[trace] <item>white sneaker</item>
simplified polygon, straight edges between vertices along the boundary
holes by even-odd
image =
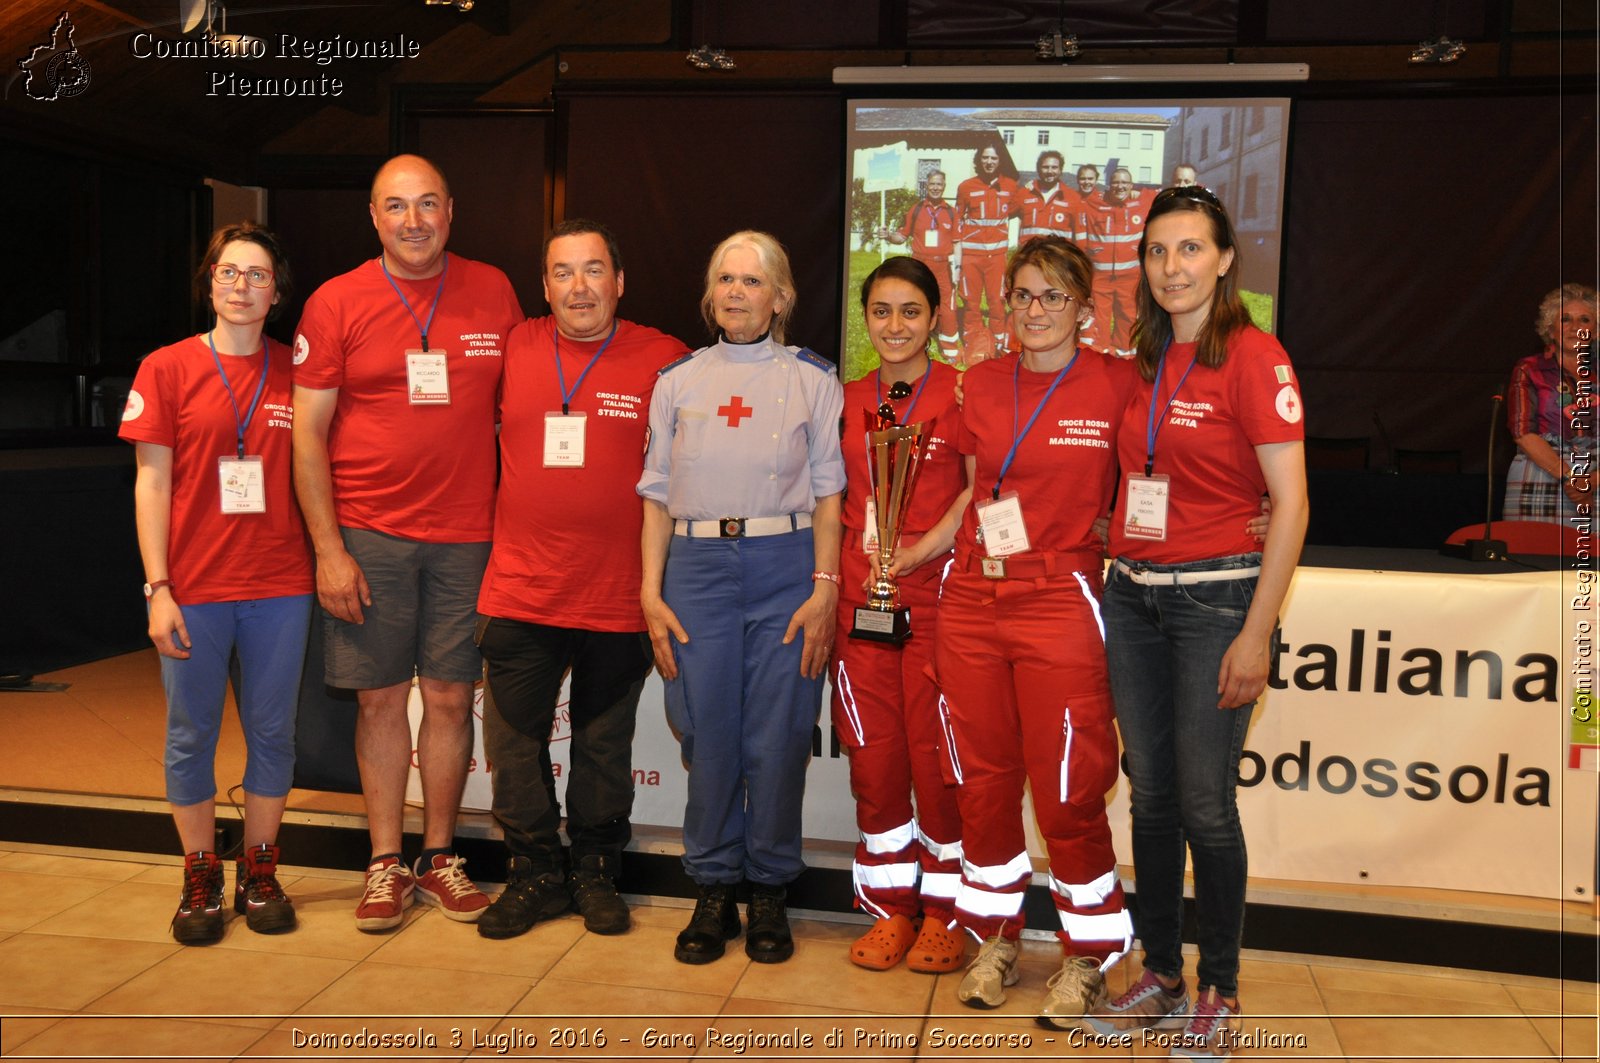
[[[1086,1013],[1102,1003],[1106,996],[1105,982],[1097,960],[1087,956],[1069,956],[1064,959],[1062,968],[1050,977],[1047,983],[1048,992],[1036,1018],[1039,1025],[1052,1029],[1065,1030],[1076,1028]]]
[[[969,966],[957,992],[958,999],[970,1007],[985,1009],[997,1007],[1005,1001],[1004,987],[1014,985],[1019,979],[1018,960],[1020,949],[1020,942],[995,935],[983,943],[977,956]]]

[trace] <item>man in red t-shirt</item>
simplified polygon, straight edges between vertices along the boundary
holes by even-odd
[[[477,590],[489,549],[495,476],[495,409],[505,339],[522,314],[508,280],[499,269],[446,253],[453,207],[446,179],[428,160],[404,154],[388,161],[374,177],[368,209],[383,248],[380,256],[322,285],[307,302],[295,341],[293,457],[296,490],[317,559],[317,587],[326,622],[327,683],[357,691],[356,749],[372,844],[365,892],[355,915],[360,930],[396,928],[415,895],[457,921],[475,921],[490,901],[466,877],[452,839],[472,745],[472,689],[483,670],[473,639]],[[422,852],[412,869],[401,857],[403,805],[412,752],[407,706],[414,677],[421,691],[423,715],[416,742],[425,803]]]
[[[911,255],[929,267],[939,284],[940,302],[938,309],[938,341],[942,356],[953,362],[960,358],[960,343],[951,273],[951,259],[954,252],[956,222],[954,210],[943,198],[946,185],[946,173],[934,170],[926,177],[925,198],[912,206],[901,229],[882,228],[878,232],[878,237],[895,244],[909,244]]]
[[[625,285],[620,253],[613,235],[599,223],[572,219],[554,228],[545,243],[543,284],[552,316],[525,321],[513,329],[507,347],[502,391],[501,466],[492,551],[479,598],[479,647],[489,667],[484,750],[493,764],[493,809],[511,856],[507,888],[477,923],[480,935],[508,939],[576,905],[591,932],[613,934],[627,930],[631,918],[614,882],[629,837],[633,790],[631,751],[637,706],[653,657],[640,602],[642,509],[634,488],[643,470],[649,405],[659,370],[687,352],[683,342],[614,316]],[[561,814],[550,763],[549,745],[563,679],[570,669],[571,759],[566,794],[571,876],[558,831]]]

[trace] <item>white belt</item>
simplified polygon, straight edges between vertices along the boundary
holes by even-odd
[[[1137,584],[1148,586],[1172,586],[1257,577],[1260,571],[1260,565],[1240,568],[1194,571],[1157,571],[1135,568],[1118,559],[1114,564],[1115,568]]]
[[[712,520],[693,520],[677,519],[674,523],[674,534],[689,537],[750,538],[781,534],[812,527],[812,517],[811,513],[795,513],[783,516],[747,518],[741,517],[728,517]]]

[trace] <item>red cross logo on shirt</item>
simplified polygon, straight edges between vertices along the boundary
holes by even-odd
[[[727,418],[728,427],[737,428],[743,418],[753,416],[754,409],[743,405],[742,396],[732,396],[728,403],[718,408],[717,413]]]

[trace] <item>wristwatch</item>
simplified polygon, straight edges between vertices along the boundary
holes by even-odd
[[[172,587],[172,579],[162,579],[152,582],[147,582],[143,584],[143,591],[144,595],[147,600],[151,599],[156,591],[163,587]]]

